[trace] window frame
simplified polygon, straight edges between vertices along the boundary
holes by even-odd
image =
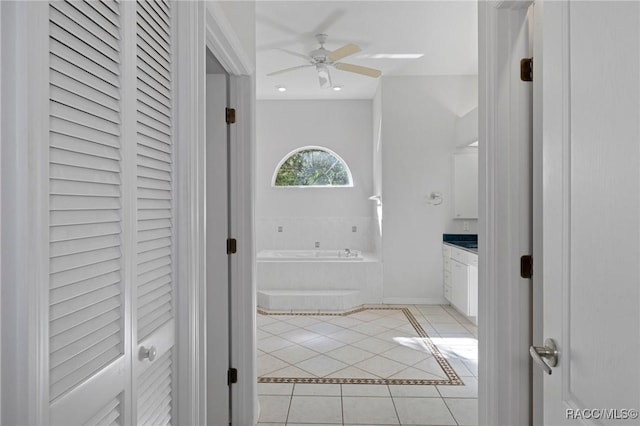
[[[271,179],[271,187],[280,189],[295,188],[353,188],[354,186],[353,176],[347,162],[342,157],[332,150],[323,146],[311,145],[295,148],[287,154],[278,162]],[[322,151],[329,154],[338,160],[343,166],[346,171],[348,178],[348,184],[342,185],[276,185],[276,179],[281,168],[287,160],[297,153],[309,150]]]

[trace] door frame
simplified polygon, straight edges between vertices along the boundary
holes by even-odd
[[[220,5],[215,2],[176,2],[178,34],[178,103],[177,134],[178,140],[191,142],[178,145],[177,158],[178,191],[177,232],[178,277],[183,286],[179,291],[178,340],[180,370],[178,388],[178,408],[179,424],[206,424],[206,325],[202,320],[206,318],[205,203],[205,111],[206,47],[210,50],[229,74],[230,107],[236,108],[236,124],[229,128],[230,136],[231,198],[230,213],[234,219],[230,233],[238,240],[238,251],[231,259],[231,334],[240,337],[232,340],[230,361],[239,371],[237,384],[231,387],[232,417],[234,425],[254,424],[257,420],[257,394],[255,348],[255,316],[256,308],[253,242],[253,172],[255,91],[254,62],[247,54]]]
[[[531,281],[520,278],[519,259],[521,255],[531,254],[533,226],[530,214],[531,208],[528,190],[518,190],[532,184],[531,177],[522,176],[513,165],[520,164],[527,155],[523,150],[523,139],[531,137],[532,125],[526,117],[530,112],[523,106],[526,94],[504,74],[505,67],[510,73],[518,73],[518,69],[512,66],[519,58],[514,58],[513,48],[522,45],[519,23],[533,0],[504,1],[480,0],[478,5],[479,45],[479,239],[480,249],[479,274],[479,424],[531,424],[531,364],[527,350],[531,342]]]

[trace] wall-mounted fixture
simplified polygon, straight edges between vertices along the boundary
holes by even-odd
[[[340,91],[342,90],[342,86],[334,86],[331,88],[335,91]]]
[[[432,191],[428,196],[425,196],[425,200],[427,204],[432,205],[439,205],[443,202],[443,198],[441,193],[436,191]]]
[[[280,92],[286,92],[287,90],[288,89],[284,86],[276,86],[277,90]]]

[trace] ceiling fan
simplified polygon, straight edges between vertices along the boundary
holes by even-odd
[[[314,50],[307,55],[294,52],[284,49],[279,49],[285,52],[300,57],[308,61],[308,64],[292,67],[269,73],[267,76],[272,76],[304,68],[315,67],[318,74],[319,83],[321,88],[325,88],[332,87],[331,76],[329,71],[329,67],[333,67],[339,70],[355,73],[375,78],[379,77],[383,73],[379,70],[357,65],[339,62],[341,59],[354,54],[360,51],[360,47],[352,43],[349,43],[333,51],[327,50],[324,46],[328,37],[327,34],[316,34],[316,38],[320,45],[320,48]]]

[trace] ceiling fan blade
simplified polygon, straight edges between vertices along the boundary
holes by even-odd
[[[356,53],[360,51],[360,47],[352,43],[349,43],[344,46],[333,51],[327,55],[328,61],[334,62],[339,60],[345,57]]]
[[[382,73],[380,70],[375,69],[361,66],[352,64],[343,63],[333,64],[338,69],[344,71],[356,73],[364,75],[375,78],[381,77]]]
[[[311,61],[312,59],[310,56],[286,49],[282,48],[275,49],[278,50],[288,54],[302,58],[306,60]]]
[[[272,72],[267,74],[267,76],[272,76],[288,72],[304,68],[311,67],[314,65],[308,64],[306,65],[302,65],[284,69],[278,71]]]

